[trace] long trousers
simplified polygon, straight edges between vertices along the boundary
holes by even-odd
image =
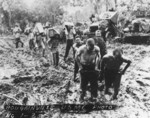
[[[97,97],[98,85],[98,72],[94,70],[84,70],[84,69],[80,71],[81,79],[80,88],[81,86],[81,96],[85,96],[87,88],[88,83],[90,83],[91,92],[90,90],[91,94],[91,97]]]
[[[37,35],[39,36],[36,36],[36,39],[35,44],[36,48],[40,48],[45,49],[44,39],[43,38],[41,35]]]
[[[106,69],[104,74],[105,78],[105,93],[107,93],[109,88],[113,85],[114,91],[114,95],[112,96],[116,97],[118,94],[120,86],[121,76],[123,76],[119,73],[117,72],[119,71],[112,70],[108,70]]]
[[[106,42],[106,32],[104,32],[106,31],[102,32],[102,36],[105,42]]]
[[[29,42],[29,48],[30,50],[34,49],[35,45],[34,43],[34,39],[30,39]]]
[[[54,53],[53,54],[53,62],[54,66],[58,66],[59,62],[59,52],[58,51]]]
[[[79,70],[79,67],[76,60],[75,59],[74,66],[74,79],[75,79],[77,74]]]
[[[66,50],[64,58],[66,59],[68,56],[70,50],[73,45],[73,39],[67,39],[66,44]]]
[[[16,38],[15,41],[16,39],[16,48],[20,47],[19,46],[19,43],[21,43],[21,47],[25,46],[24,45],[24,44],[21,40],[20,38]]]

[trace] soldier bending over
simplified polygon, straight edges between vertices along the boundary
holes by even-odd
[[[113,83],[114,93],[112,99],[117,99],[117,97],[120,85],[121,77],[125,72],[130,65],[131,61],[126,59],[122,56],[123,52],[122,49],[118,49],[120,48],[116,49],[113,51],[113,55],[105,55],[102,60],[101,67],[101,74],[102,78],[104,75],[105,81],[105,94],[108,94],[109,93],[109,89]],[[127,64],[124,69],[120,69],[120,68],[123,63],[127,63]]]

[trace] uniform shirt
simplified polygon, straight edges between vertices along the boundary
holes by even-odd
[[[69,39],[74,39],[74,36],[76,33],[74,28],[70,29],[70,31],[69,33],[66,29],[65,31],[67,41]]]
[[[28,26],[27,26],[24,31],[24,33],[28,35],[30,33],[30,29],[32,29]]]
[[[36,23],[34,28],[33,31],[35,34],[38,33],[44,33],[44,30],[42,25],[39,21],[38,23]]]
[[[34,39],[34,35],[33,32],[29,33],[28,39],[29,38],[30,39]]]
[[[83,33],[83,31],[77,30],[76,32],[76,36],[77,35],[80,37],[82,37]]]
[[[50,48],[53,53],[57,52],[58,50],[59,52],[58,48],[59,44],[59,40],[54,38],[51,38],[50,43],[49,41],[50,45]]]
[[[46,37],[46,40],[49,40],[49,28],[45,28],[44,32]]]
[[[102,57],[106,54],[107,54],[107,51],[106,44],[102,37],[95,37],[94,39],[96,44],[100,49],[100,53]]]
[[[31,39],[34,39],[34,34],[31,27],[28,26],[25,30],[24,32],[27,33],[29,41]]]
[[[20,38],[21,32],[22,31],[20,27],[15,27],[13,30],[13,31],[15,38]]]

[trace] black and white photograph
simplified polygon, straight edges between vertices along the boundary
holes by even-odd
[[[150,0],[0,0],[0,118],[150,118]]]

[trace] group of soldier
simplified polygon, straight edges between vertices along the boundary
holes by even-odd
[[[105,88],[104,93],[106,94],[110,94],[109,90],[110,86],[114,88],[114,92],[112,98],[113,99],[117,99],[117,97],[119,90],[122,75],[126,72],[127,69],[130,65],[131,61],[123,57],[123,50],[119,48],[114,49],[112,53],[113,54],[108,55],[107,52],[106,39],[105,41],[102,37],[102,33],[99,29],[95,32],[95,36],[92,38],[87,37],[89,36],[83,36],[76,32],[75,27],[72,25],[68,26],[66,25],[64,29],[65,34],[66,38],[66,48],[64,56],[64,61],[67,62],[68,57],[70,49],[72,48],[73,50],[74,66],[74,75],[73,79],[76,83],[77,78],[77,74],[80,73],[80,90],[81,88],[80,100],[84,100],[86,96],[87,87],[90,82],[91,101],[92,100],[97,100],[98,94],[98,83],[100,82],[104,83]],[[40,43],[43,47],[41,48],[45,48],[46,43],[50,48],[53,55],[53,61],[55,66],[59,66],[59,49],[60,35],[56,33],[53,37],[49,37],[48,30],[50,28],[50,24],[48,22],[44,30],[44,34],[41,34],[39,31],[37,32],[36,26],[41,24],[36,23],[32,29],[30,28],[28,32],[30,39],[35,46],[36,48],[36,44]],[[19,41],[22,45],[23,48],[23,42],[21,42],[20,38],[20,34],[21,30],[18,24],[17,24],[14,30],[15,37],[16,41],[16,48],[18,48],[18,45]],[[45,34],[45,41],[41,42],[41,38],[37,36],[43,35]],[[122,69],[121,70],[121,65],[126,62],[126,66]],[[29,48],[32,48],[32,44],[31,47]]]
[[[14,29],[13,28],[13,33],[15,38],[15,42],[16,48],[18,48],[20,43],[22,48],[24,45],[24,44],[21,38],[21,34],[24,33],[26,35],[27,35],[28,42],[28,46],[30,50],[36,52],[40,52],[41,50],[43,58],[45,56],[45,52],[46,48],[50,49],[51,53],[53,57],[53,62],[55,66],[58,66],[59,60],[59,53],[58,49],[60,37],[59,33],[55,32],[56,33],[52,32],[49,32],[50,27],[51,29],[51,24],[48,22],[47,21],[44,27],[42,23],[35,20],[35,21],[30,24],[27,25],[24,31],[22,31],[22,29],[20,27],[19,23],[16,23]]]
[[[114,88],[114,92],[112,98],[111,97],[112,100],[117,99],[117,97],[119,90],[121,79],[122,75],[126,72],[127,69],[130,65],[131,61],[123,57],[123,50],[119,48],[117,48],[111,53],[113,54],[107,54],[106,42],[103,39],[101,35],[101,31],[99,30],[97,30],[95,34],[95,37],[91,38],[89,38],[84,42],[86,43],[81,43],[80,39],[78,38],[76,38],[76,42],[73,46],[76,52],[75,57],[75,66],[74,77],[74,81],[76,81],[76,76],[77,72],[80,72],[80,76],[81,80],[80,81],[81,93],[80,100],[84,100],[85,97],[88,84],[90,83],[91,99],[92,100],[97,100],[98,94],[98,82],[104,83],[105,89],[104,93],[107,94],[112,94],[109,92],[109,88],[112,87]],[[122,69],[121,70],[121,65],[126,62],[126,66]]]

